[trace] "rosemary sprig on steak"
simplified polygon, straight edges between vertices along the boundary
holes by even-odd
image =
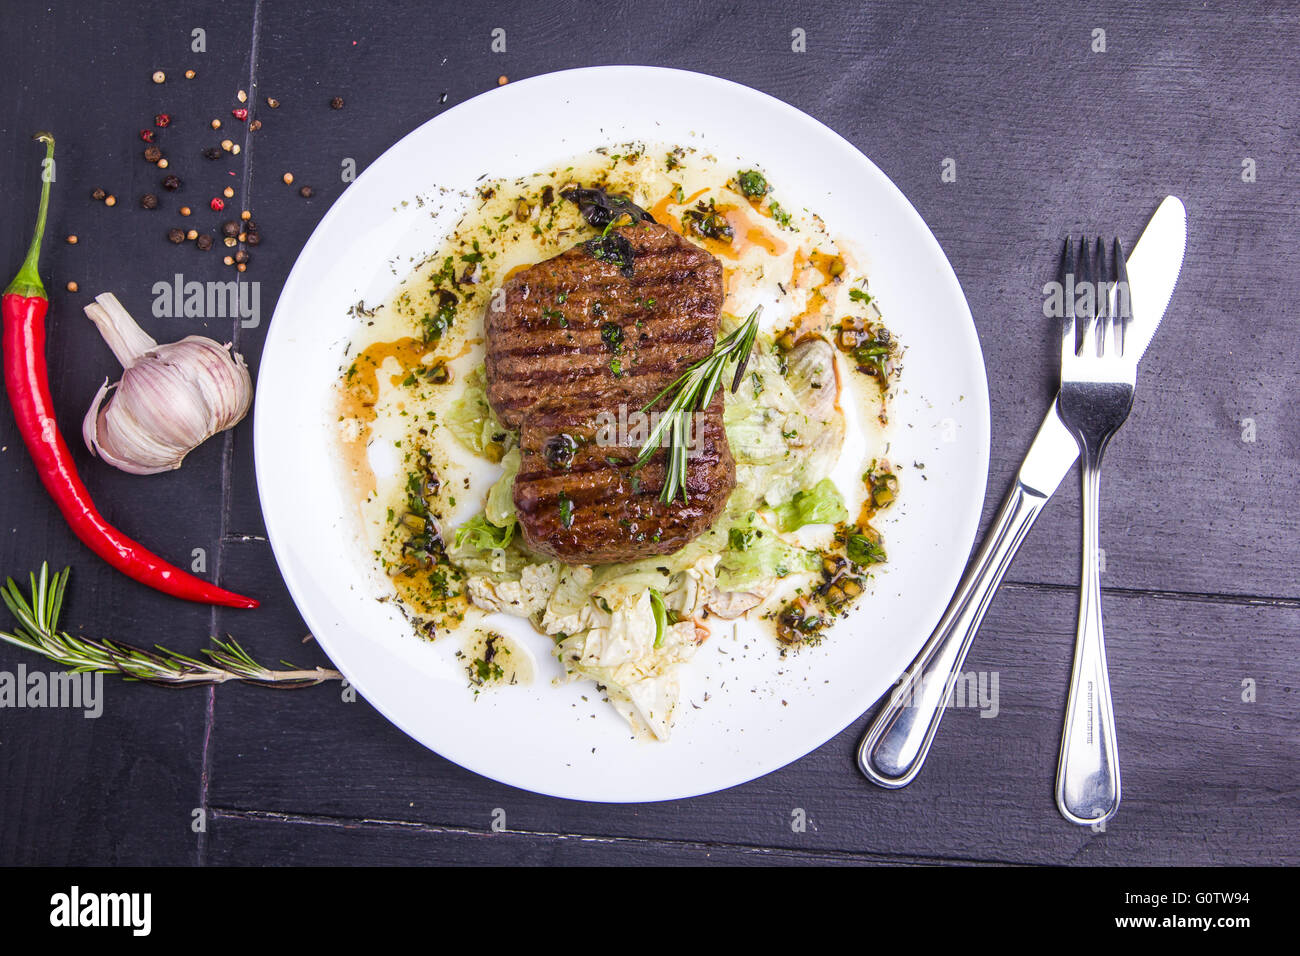
[[[671,503],[680,491],[683,502],[689,502],[686,486],[688,451],[687,445],[691,416],[703,410],[713,398],[728,363],[736,362],[736,369],[731,386],[732,393],[739,389],[756,337],[761,306],[753,311],[744,322],[716,344],[712,354],[695,364],[640,410],[645,413],[668,395],[672,396],[666,408],[661,412],[641,450],[635,467],[644,466],[667,435],[669,444],[666,472],[660,499],[665,504]]]

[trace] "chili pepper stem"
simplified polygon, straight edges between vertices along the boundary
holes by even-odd
[[[12,294],[26,297],[47,297],[44,287],[38,272],[38,264],[47,217],[51,184],[53,176],[50,165],[53,158],[55,143],[54,137],[50,133],[41,131],[34,135],[34,139],[46,144],[46,160],[42,177],[43,183],[35,233],[26,257],[17,275],[4,291],[5,296]]]

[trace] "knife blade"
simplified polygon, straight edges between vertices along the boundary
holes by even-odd
[[[988,607],[1015,554],[1042,509],[1079,456],[1078,444],[1060,420],[1054,399],[1019,470],[1013,486],[935,630],[868,727],[858,749],[859,768],[873,783],[892,790],[906,786],[919,772],[931,746],[951,690]],[[1160,204],[1127,261],[1131,315],[1125,334],[1125,352],[1138,347],[1138,358],[1145,354],[1172,296],[1181,268],[1186,246],[1186,211],[1178,197],[1168,196]]]
[[[1184,205],[1176,196],[1166,196],[1148,223],[1127,261],[1131,315],[1124,334],[1125,353],[1136,346],[1139,361],[1147,350],[1171,298],[1180,272],[1186,246],[1186,214]],[[1046,499],[1051,497],[1078,457],[1078,444],[1061,422],[1054,399],[1020,468],[1018,479]]]

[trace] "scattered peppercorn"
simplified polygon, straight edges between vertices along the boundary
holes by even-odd
[[[251,212],[248,210],[243,210],[241,213],[241,219],[246,220],[251,219]]]
[[[228,236],[223,239],[223,244],[228,248],[234,248],[237,244],[237,240],[235,236]]]
[[[160,169],[164,169],[168,168],[169,162],[165,157],[159,159],[155,165]]]
[[[166,79],[165,73],[160,70],[154,72],[152,75],[152,79],[154,83],[159,84],[164,83]]]
[[[197,248],[203,251],[207,251],[211,249],[212,245],[212,236],[205,234],[197,236],[196,242]]]
[[[186,234],[186,238],[192,241],[197,239],[199,233],[194,229],[189,229]]]
[[[115,206],[117,201],[115,195],[109,194],[103,200],[106,206],[110,207]]]
[[[153,143],[155,138],[154,130],[150,129],[142,129],[139,134],[142,141],[149,143]]]
[[[229,220],[222,223],[220,229],[223,236],[235,236],[239,231],[239,224],[234,220]]]
[[[247,267],[247,264],[241,262],[236,265],[237,270],[242,273],[246,271]]]
[[[234,192],[233,188],[228,186],[223,191],[223,195],[227,198],[231,198],[234,196]]]
[[[241,103],[246,102],[248,98],[246,91],[241,89],[237,93],[237,100]]]
[[[257,246],[261,242],[260,233],[254,231],[246,232],[244,241],[249,245]]]
[[[91,194],[93,200],[98,201],[104,200],[107,194],[102,188],[95,188]]]
[[[220,143],[222,150],[229,152],[234,144],[230,139],[225,139]]]
[[[68,244],[73,245],[77,244],[78,238],[75,234],[71,234],[67,236],[66,241]]]
[[[293,174],[288,172],[284,173],[282,178],[284,183],[287,185],[292,184],[294,180]]]
[[[502,86],[508,83],[508,77],[505,75],[500,75],[498,78],[498,85]]]
[[[165,128],[170,124],[171,120],[170,114],[162,113],[156,115],[154,121],[156,126],[160,128]]]
[[[281,105],[277,99],[271,97],[267,97],[266,102],[267,106],[272,109],[276,109]]]
[[[216,147],[211,147],[203,150],[203,155],[210,160],[218,160],[221,156],[221,150]]]
[[[159,147],[152,145],[145,149],[143,155],[145,160],[151,163],[157,163],[162,157],[162,152]]]
[[[221,128],[221,123],[220,119],[214,118],[210,121],[211,128],[215,130]]]
[[[237,241],[241,243],[245,242],[247,238],[247,234],[241,231],[237,236]]]
[[[66,287],[68,292],[76,293],[79,289],[78,283],[74,281],[69,281]]]
[[[186,79],[192,79],[196,77],[196,73],[193,69],[189,69],[184,73]]]
[[[309,186],[302,186],[299,191],[300,196],[304,198],[311,198],[313,194],[313,189]]]
[[[255,119],[250,123],[248,127],[250,131],[256,131],[262,129],[262,121]]]
[[[171,228],[167,234],[168,238],[173,244],[178,244],[185,240],[185,232],[179,228]]]
[[[224,201],[218,197],[213,197],[210,202],[210,208],[214,211],[221,212],[224,208]]]
[[[233,117],[241,121],[246,121],[248,114],[247,108],[241,107],[230,110]]]
[[[233,144],[231,148],[232,154],[237,155],[241,152],[241,146],[238,144]]]
[[[158,199],[156,195],[152,194],[146,194],[141,197],[140,203],[142,208],[149,210],[156,209],[158,205]]]
[[[187,206],[182,206],[179,211],[181,216],[187,217],[191,215],[192,210]]]
[[[169,174],[163,178],[161,185],[168,191],[174,191],[180,188],[181,184],[180,178],[173,174]]]
[[[223,257],[223,263],[228,266],[235,264],[232,256],[226,255],[228,256]]]
[[[246,250],[240,249],[234,255],[234,259],[236,263],[246,263],[250,261],[250,255]]]
[[[344,101],[342,97],[335,96],[337,97],[332,98],[330,102],[330,107],[335,110],[343,109]]]

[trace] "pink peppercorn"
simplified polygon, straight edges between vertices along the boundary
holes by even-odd
[[[224,200],[219,197],[214,197],[210,202],[210,208],[214,211],[221,212],[224,208]]]

